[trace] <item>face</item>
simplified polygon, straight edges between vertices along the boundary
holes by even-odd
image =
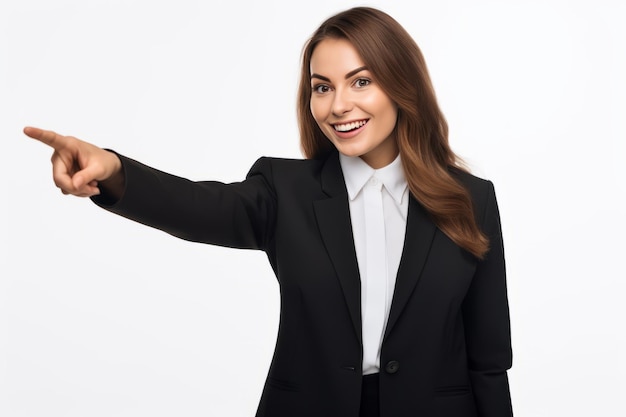
[[[398,153],[397,143],[392,134],[397,120],[397,107],[380,87],[351,43],[344,39],[331,39],[322,40],[315,48],[310,63],[312,93],[310,103],[311,112],[321,130],[334,145],[339,152],[347,156],[358,156],[375,169],[386,166],[394,160]]]

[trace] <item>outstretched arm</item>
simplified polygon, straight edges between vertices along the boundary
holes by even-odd
[[[124,174],[121,162],[117,155],[94,145],[71,136],[63,136],[52,131],[31,127],[25,127],[23,131],[26,135],[43,143],[53,148],[54,152],[51,159],[53,167],[53,178],[56,185],[63,193],[83,197],[90,197],[104,192],[113,200],[120,199],[124,189]]]
[[[271,178],[271,165],[267,159],[259,159],[248,175],[246,181],[229,184],[211,181],[196,182],[165,173],[73,137],[31,127],[25,127],[24,134],[46,144],[54,149],[52,157],[54,183],[65,193],[83,197],[93,197],[95,203],[112,212],[187,240],[232,247],[265,249],[272,233],[275,214],[275,199],[267,178]]]

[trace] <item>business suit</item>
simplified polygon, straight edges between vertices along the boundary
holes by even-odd
[[[184,239],[233,247],[265,250],[280,284],[281,306],[279,333],[274,355],[257,413],[259,417],[283,417],[326,416],[357,417],[359,412],[362,356],[360,283],[351,227],[347,194],[337,152],[322,160],[294,160],[261,158],[252,168],[244,182],[231,184],[212,182],[196,183],[163,173],[121,156],[127,181],[123,198],[114,203],[101,196],[94,200],[110,211],[162,230]],[[491,240],[491,249],[484,261],[479,261],[455,244],[436,227],[420,204],[410,198],[405,242],[390,313],[381,348],[380,411],[382,417],[453,417],[499,417],[512,415],[506,371],[511,365],[510,335],[503,252],[498,211],[492,184],[467,174],[453,171],[472,196],[479,225]]]

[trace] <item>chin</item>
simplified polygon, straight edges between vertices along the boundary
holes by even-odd
[[[365,154],[367,152],[361,149],[356,149],[353,147],[339,146],[335,146],[336,149],[342,154],[349,157],[359,157]]]
[[[350,151],[346,151],[341,149],[338,149],[339,152],[344,155],[350,157],[359,157],[363,154],[362,153]]]

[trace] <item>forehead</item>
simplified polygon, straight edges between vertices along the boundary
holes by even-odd
[[[331,78],[335,76],[343,78],[345,74],[359,67],[364,66],[363,61],[357,51],[351,43],[345,39],[328,38],[321,41],[315,48],[311,57],[310,67],[311,75],[313,73],[326,76]]]

